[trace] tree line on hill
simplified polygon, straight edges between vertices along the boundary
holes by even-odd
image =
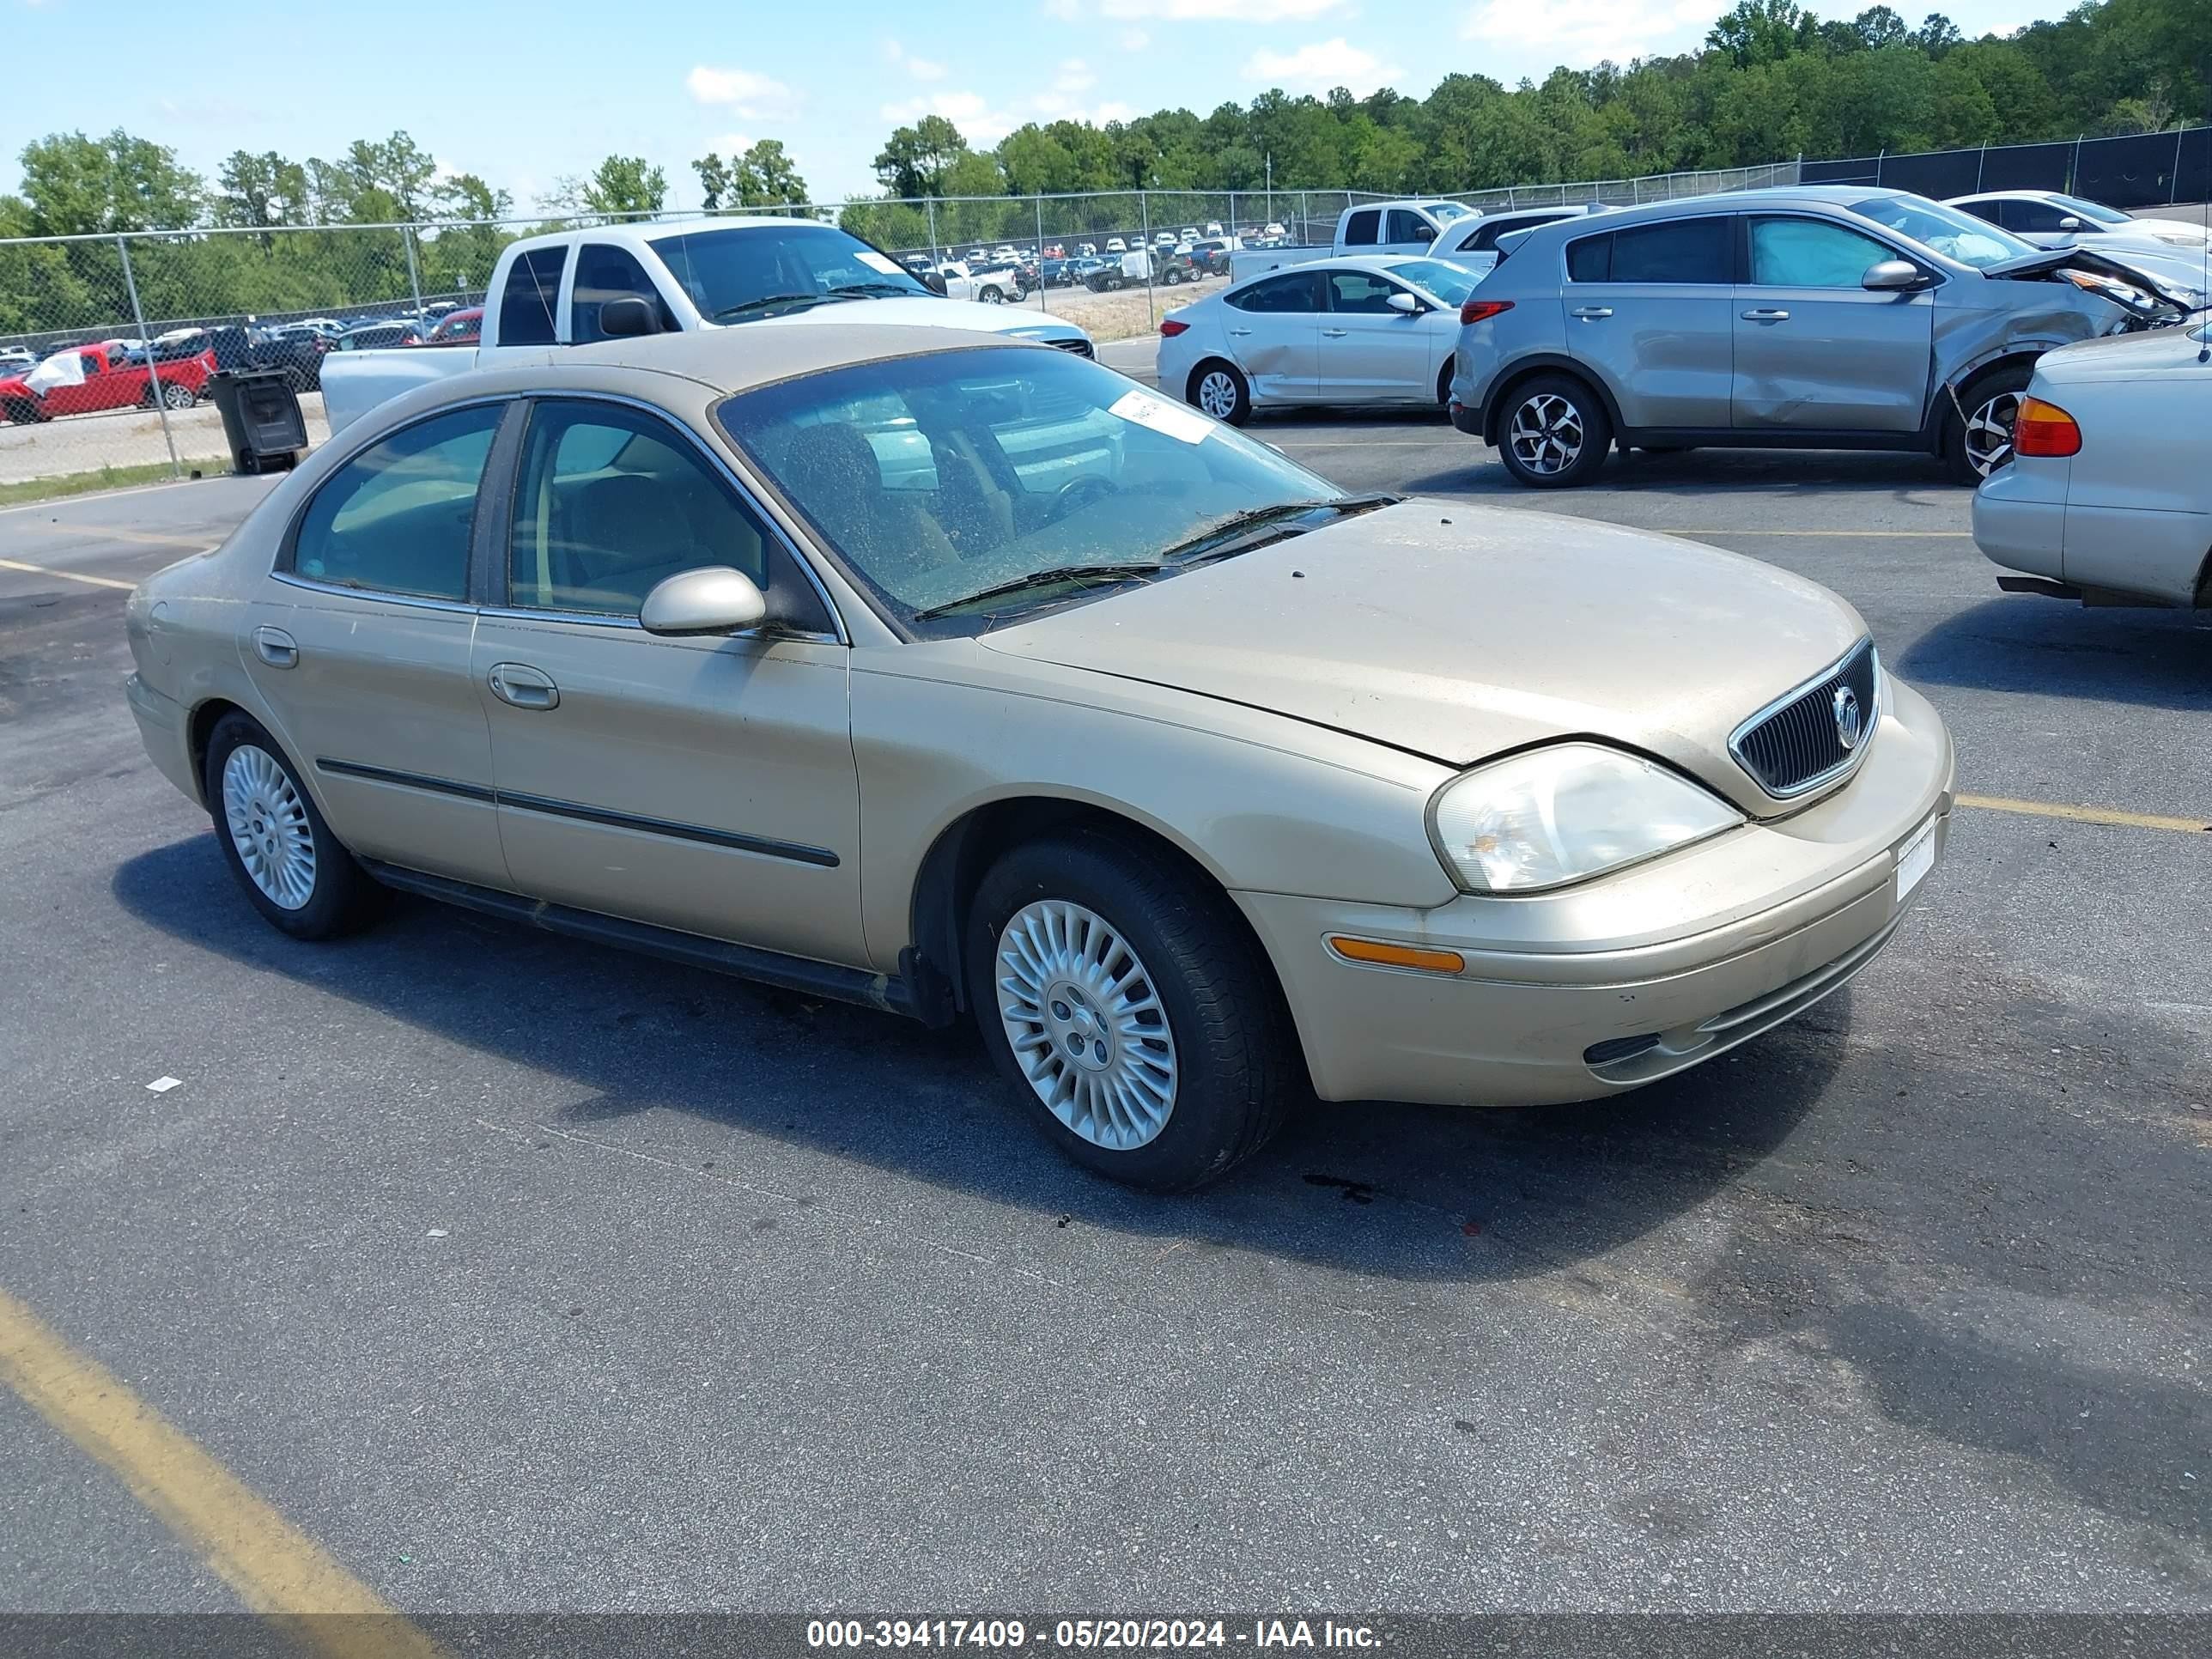
[[[2087,0],[2063,18],[1971,41],[1940,14],[1914,27],[1887,5],[1826,21],[1787,0],[1740,0],[1693,52],[1569,70],[1510,88],[1480,73],[1451,73],[1420,100],[1383,88],[1361,99],[1340,88],[1322,99],[1273,90],[1202,116],[1177,108],[1099,125],[1068,120],[1022,125],[988,149],[970,145],[950,120],[929,115],[889,135],[873,164],[884,199],[848,204],[842,222],[890,247],[1029,232],[1036,194],[1146,190],[1443,191],[1753,165],[1795,156],[1844,156],[2161,130],[2203,112],[2212,0]],[[473,173],[447,173],[405,132],[353,143],[334,161],[236,151],[207,180],[179,163],[173,150],[118,129],[104,137],[57,133],[25,146],[21,192],[0,196],[0,239],[216,227],[248,233],[142,248],[133,268],[149,317],[293,311],[479,287],[509,233],[486,225],[414,239],[361,228],[406,222],[507,219],[512,198]],[[0,247],[0,333],[86,325],[124,310],[120,258],[109,246]],[[690,164],[708,209],[769,208],[806,202],[810,189],[780,141],[766,138],[732,155],[706,155]],[[560,180],[534,206],[572,222],[663,210],[670,191],[665,169],[639,156],[609,155],[591,174]],[[1002,198],[930,216],[889,198]],[[1056,210],[1049,230],[1086,228]],[[274,236],[276,226],[312,226],[307,234]]]

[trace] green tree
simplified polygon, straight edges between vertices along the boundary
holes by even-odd
[[[934,114],[923,117],[913,125],[895,129],[872,165],[878,181],[893,196],[908,198],[945,195],[946,180],[956,162],[969,153],[965,141],[950,119]]]
[[[189,227],[200,220],[204,204],[200,177],[179,165],[173,150],[118,129],[99,140],[80,132],[52,135],[27,144],[20,155],[26,222],[32,235],[57,235]]]

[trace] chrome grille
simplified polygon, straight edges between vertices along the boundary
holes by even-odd
[[[1768,795],[1784,799],[1804,793],[1853,769],[1873,740],[1878,715],[1878,655],[1870,640],[1863,641],[1832,668],[1757,713],[1730,738],[1730,753]],[[1856,702],[1862,729],[1855,745],[1845,745],[1837,715],[1838,694],[1846,687]]]

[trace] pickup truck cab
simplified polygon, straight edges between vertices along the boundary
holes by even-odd
[[[548,362],[562,348],[601,341],[618,333],[693,331],[737,325],[798,325],[854,319],[850,306],[866,301],[869,322],[988,331],[1040,341],[1088,356],[1095,354],[1087,333],[1060,319],[974,298],[940,297],[888,255],[838,228],[813,220],[749,216],[741,219],[605,226],[520,239],[503,250],[492,271],[476,346],[343,352],[327,359],[322,377],[326,416],[333,433],[392,396],[481,368]]]
[[[1443,198],[1410,198],[1349,206],[1340,216],[1334,242],[1328,246],[1276,247],[1263,249],[1238,248],[1231,252],[1231,275],[1238,281],[1273,270],[1327,258],[1351,255],[1425,255],[1453,222],[1473,216],[1473,210],[1458,202]],[[1267,226],[1268,234],[1280,234],[1278,226]]]
[[[981,267],[965,261],[951,261],[936,265],[935,273],[944,281],[945,298],[990,305],[1000,305],[1021,299],[1024,287],[1018,270],[1012,264],[993,262]]]
[[[119,343],[84,345],[57,352],[28,370],[0,380],[0,414],[16,424],[44,422],[58,416],[154,405],[157,376],[161,399],[170,410],[187,410],[197,402],[216,368],[214,355],[197,330],[192,339],[154,343],[150,368],[145,350],[130,350]]]

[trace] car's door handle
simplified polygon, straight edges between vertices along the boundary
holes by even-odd
[[[556,684],[543,672],[526,665],[512,662],[494,664],[487,678],[492,693],[515,708],[529,710],[548,710],[558,707],[559,695]]]
[[[1346,337],[1349,331],[1343,329],[1323,329],[1321,332],[1324,337]]]
[[[1776,322],[1788,320],[1791,313],[1786,309],[1762,308],[1753,308],[1744,311],[1741,314],[1743,319],[1761,322]]]
[[[1232,328],[1226,331],[1233,337],[1248,337],[1254,331],[1249,328]]]
[[[290,669],[299,661],[299,650],[294,639],[283,630],[272,627],[264,626],[255,629],[253,639],[256,653],[264,663],[279,669]]]
[[[1572,310],[1570,314],[1577,319],[1595,320],[1610,318],[1613,313],[1612,307],[1598,306],[1584,306]]]

